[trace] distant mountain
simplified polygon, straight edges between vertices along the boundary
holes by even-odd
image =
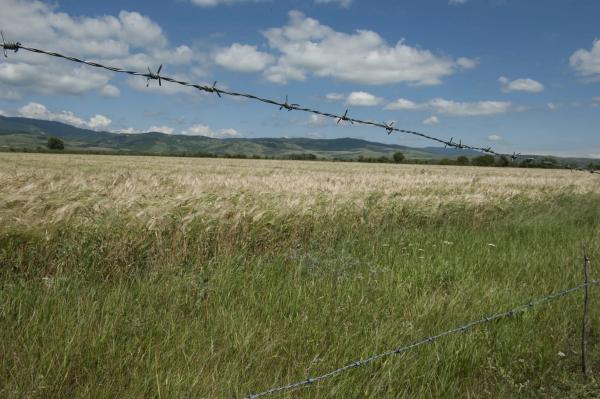
[[[355,159],[360,156],[369,157],[391,156],[394,152],[401,151],[407,158],[428,160],[463,155],[472,156],[481,154],[474,151],[436,147],[416,148],[398,145],[386,144],[351,138],[327,139],[295,138],[230,138],[220,139],[201,136],[171,135],[155,132],[136,134],[125,134],[102,132],[79,128],[59,122],[15,117],[0,117],[0,149],[16,148],[33,150],[37,148],[45,148],[49,136],[59,137],[65,142],[66,150],[81,151],[157,154],[163,155],[172,154],[204,154],[232,155],[237,154],[281,157],[297,154],[305,154],[310,153],[323,158]]]

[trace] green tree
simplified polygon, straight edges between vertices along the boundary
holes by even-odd
[[[393,159],[395,163],[400,163],[404,161],[405,159],[405,157],[403,153],[401,152],[395,152],[393,155]]]
[[[470,161],[468,157],[463,155],[464,156],[459,156],[456,161],[456,164],[459,165],[469,165],[470,163]]]
[[[478,166],[492,166],[495,164],[495,160],[493,156],[491,155],[482,155],[484,156],[480,156],[473,158],[472,163],[473,165]]]
[[[49,137],[47,143],[47,148],[51,150],[63,150],[64,148],[64,143],[60,138],[54,137]]]
[[[498,159],[496,163],[497,166],[506,167],[510,165],[510,163],[507,157],[503,155],[499,158]]]

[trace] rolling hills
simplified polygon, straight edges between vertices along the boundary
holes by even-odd
[[[53,136],[61,138],[65,143],[66,149],[70,151],[84,151],[118,153],[135,153],[167,155],[172,154],[206,154],[227,155],[242,154],[250,157],[255,156],[283,157],[295,154],[305,154],[310,153],[322,158],[356,159],[361,156],[366,157],[389,156],[395,152],[400,151],[408,158],[425,160],[462,155],[479,155],[471,151],[433,147],[417,148],[391,144],[386,144],[351,138],[324,139],[302,138],[215,138],[201,136],[173,135],[156,132],[129,134],[102,132],[75,127],[61,122],[15,117],[0,117],[0,149],[5,151],[10,148],[32,150],[45,147],[48,137]]]

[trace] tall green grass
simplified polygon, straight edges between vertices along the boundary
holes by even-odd
[[[407,207],[379,207],[376,197],[362,208],[339,209],[326,215],[287,215],[285,219],[237,219],[216,224],[195,220],[184,231],[177,216],[157,230],[115,212],[88,219],[28,228],[4,227],[0,232],[0,396],[12,398],[86,397],[233,398],[323,373],[347,363],[440,332],[463,323],[581,283],[584,247],[592,258],[592,271],[599,262],[600,196],[561,195],[535,201],[442,207],[432,212],[414,211]],[[465,335],[449,337],[431,345],[354,370],[337,378],[282,397],[321,398],[399,398],[598,397],[600,390],[595,378],[585,381],[578,370],[582,297],[577,293],[512,318],[482,326]],[[600,289],[592,290],[590,355],[593,370],[600,370],[598,335],[600,324]]]

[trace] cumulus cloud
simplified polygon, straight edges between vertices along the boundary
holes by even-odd
[[[191,3],[198,6],[207,8],[210,7],[215,7],[221,5],[233,5],[237,3],[257,3],[267,1],[265,0],[191,0]]]
[[[387,104],[384,108],[386,110],[417,110],[423,108],[423,105],[420,105],[412,101],[402,98],[397,99],[397,100]]]
[[[112,121],[108,117],[101,115],[96,115],[87,121],[77,116],[71,111],[67,111],[53,112],[46,108],[43,104],[31,102],[18,109],[18,115],[27,118],[37,119],[60,122],[72,125],[77,127],[98,130],[104,129],[110,125]]]
[[[137,134],[142,133],[142,131],[135,128],[129,127],[131,128],[127,128],[117,129],[112,131],[113,133],[130,134]]]
[[[304,135],[308,138],[317,139],[322,139],[323,137],[323,135],[321,133],[317,132],[309,132]]]
[[[429,106],[437,111],[437,112],[453,116],[486,116],[505,113],[509,111],[511,107],[511,103],[502,101],[490,101],[468,102],[458,102],[450,100],[446,100],[441,98],[432,99],[428,104]]]
[[[502,85],[502,91],[504,92],[521,91],[533,93],[537,93],[544,90],[544,86],[539,82],[530,78],[526,78],[511,80],[504,76],[499,77],[499,81]]]
[[[439,124],[439,120],[437,116],[433,115],[423,120],[423,124],[428,125],[437,125]]]
[[[106,85],[100,90],[100,94],[104,97],[106,97],[115,98],[120,96],[120,89],[115,86],[108,84],[110,85]]]
[[[314,19],[306,16],[300,11],[290,11],[288,25],[278,28],[271,28],[264,32],[270,47],[280,53],[277,62],[265,70],[264,75],[267,80],[276,83],[285,83],[291,80],[305,80],[310,74],[319,77],[332,77],[340,80],[371,85],[380,85],[403,82],[416,85],[431,85],[440,84],[443,78],[469,66],[473,67],[475,62],[463,57],[460,62],[449,57],[435,54],[428,50],[410,46],[403,39],[390,46],[378,33],[368,30],[358,30],[352,33],[338,32]]]
[[[182,132],[184,135],[199,136],[203,136],[213,138],[234,138],[243,136],[235,129],[231,128],[223,129],[216,131],[212,129],[208,126],[203,124],[197,124],[190,127]]]
[[[0,99],[7,100],[15,100],[21,98],[20,94],[15,90],[11,89],[10,89],[4,85],[0,85]]]
[[[174,133],[174,129],[170,127],[166,126],[152,126],[148,129],[150,133],[151,132],[157,132],[166,134],[170,135]]]
[[[256,46],[245,45],[237,43],[235,43],[229,47],[219,50],[215,56],[215,62],[219,65],[235,71],[246,72],[257,72],[262,70],[268,65],[273,62],[274,57],[269,54],[257,50]]]
[[[320,4],[336,4],[340,6],[341,7],[346,8],[350,6],[352,2],[352,0],[315,0],[315,3]]]
[[[109,64],[144,70],[148,66],[157,66],[168,61],[169,66],[190,64],[195,58],[191,49],[185,45],[171,49],[161,27],[148,17],[136,12],[122,11],[115,15],[100,15],[92,17],[75,17],[60,11],[55,3],[49,3],[36,0],[2,0],[2,8],[11,9],[10,13],[0,13],[0,26],[13,37],[34,47],[50,48],[59,52],[85,59],[90,59]],[[102,95],[115,95],[116,91],[108,85],[112,75],[107,72],[41,56],[22,51],[17,57],[10,57],[0,65],[0,85],[10,86],[14,90],[46,94],[62,94],[77,95],[96,90]]]
[[[380,104],[383,100],[383,99],[367,92],[361,91],[356,91],[358,92],[353,92],[349,94],[346,100],[346,104],[350,106],[375,106]]]
[[[329,93],[326,95],[326,99],[329,101],[340,101],[344,99],[345,97],[345,95],[340,93]]]
[[[548,109],[553,111],[557,109],[558,107],[559,106],[553,103],[548,103],[547,105]]]
[[[33,65],[25,62],[16,62],[13,57],[12,61],[0,64],[0,82],[16,89],[25,89],[32,92],[44,94],[58,94],[79,95],[89,91],[99,89],[105,86],[109,80],[106,74],[94,71],[81,67],[72,67],[62,68],[51,62],[44,66]]]
[[[312,128],[320,127],[325,126],[332,123],[332,119],[325,117],[321,115],[313,114],[311,114],[308,119],[304,124],[306,126]]]
[[[488,138],[489,141],[498,141],[502,140],[502,136],[495,134],[491,134],[493,135],[489,135]]]
[[[600,78],[600,39],[596,39],[593,43],[591,50],[581,49],[576,50],[570,57],[570,64],[572,68],[582,76],[590,78]]]
[[[413,111],[426,110],[430,110],[439,113],[452,116],[486,116],[506,113],[512,109],[512,105],[510,102],[496,101],[456,102],[458,101],[448,100],[441,98],[436,98],[424,103],[419,104],[409,100],[402,98],[386,105],[383,109],[390,110],[409,110]]]
[[[459,67],[464,70],[467,70],[472,69],[478,66],[479,62],[479,60],[478,59],[474,59],[463,57],[459,57],[456,62]]]
[[[91,129],[96,130],[100,130],[104,129],[109,126],[112,122],[111,119],[108,118],[102,115],[95,115],[95,116],[91,118],[89,122],[87,124]]]

